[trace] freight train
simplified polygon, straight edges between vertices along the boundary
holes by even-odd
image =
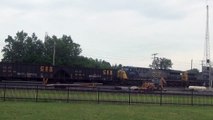
[[[208,81],[198,79],[198,74],[194,74],[184,73],[183,71],[171,70],[154,70],[150,68],[132,67],[123,67],[119,69],[106,69],[88,68],[84,68],[64,66],[41,65],[30,64],[26,64],[8,63],[0,62],[0,81],[36,81],[43,82],[43,84],[53,84],[57,83],[70,84],[78,82],[79,83],[102,83],[108,85],[142,85],[144,82],[149,81],[154,82],[161,77],[164,77],[167,82],[167,86],[176,86],[178,87],[184,84],[191,85],[202,85],[208,83]]]

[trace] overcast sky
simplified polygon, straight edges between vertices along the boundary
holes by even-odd
[[[191,59],[193,59],[193,67],[200,68],[201,66],[201,60],[203,59],[206,21],[206,0],[0,0],[0,50],[5,45],[4,40],[9,35],[15,36],[16,32],[23,30],[31,35],[34,31],[39,38],[43,41],[46,31],[50,36],[54,35],[61,37],[63,34],[70,35],[75,42],[80,44],[83,50],[82,55],[84,56],[101,59],[108,61],[112,64],[120,63],[126,66],[148,67],[152,60],[152,54],[157,52],[159,57],[165,57],[171,59],[173,63],[173,69],[179,69],[183,70],[190,69],[191,65]],[[210,10],[210,40],[213,32],[213,1],[209,1]]]

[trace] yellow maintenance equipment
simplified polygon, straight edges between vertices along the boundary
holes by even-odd
[[[150,82],[144,82],[141,87],[141,89],[147,91],[151,91],[157,88],[155,87],[154,83]]]

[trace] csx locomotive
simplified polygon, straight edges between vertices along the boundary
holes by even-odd
[[[185,81],[191,85],[202,85],[208,81],[202,80],[198,80],[197,74],[187,74],[182,71],[172,70],[154,70],[150,68],[130,67],[123,67],[120,69],[104,69],[88,68],[84,68],[64,66],[41,65],[30,64],[26,64],[8,63],[0,62],[0,81],[17,81],[15,80],[24,81],[39,81],[44,83],[42,84],[48,84],[61,83],[65,84],[68,83],[70,84],[78,82],[89,83],[101,83],[109,85],[142,85],[144,82],[149,81],[153,81],[154,79],[158,79],[159,77],[163,77],[165,78],[167,82],[167,86],[181,86],[184,80]],[[184,77],[185,75],[185,79],[183,79]]]

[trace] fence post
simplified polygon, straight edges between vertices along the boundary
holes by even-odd
[[[4,85],[4,92],[3,101],[7,100],[6,99],[6,82]]]
[[[36,103],[38,100],[38,84],[36,87]]]
[[[128,94],[129,92],[129,100],[128,101],[130,106],[131,102],[131,90],[129,86],[128,90],[129,88]]]
[[[67,95],[67,104],[69,102],[69,98],[70,88],[68,86]]]
[[[97,88],[97,99],[98,105],[100,101],[99,100],[99,88]]]
[[[162,106],[162,95],[163,93],[161,88],[160,95],[160,106]]]
[[[193,106],[194,105],[193,101],[194,97],[194,90],[192,88],[191,93],[191,105]]]

